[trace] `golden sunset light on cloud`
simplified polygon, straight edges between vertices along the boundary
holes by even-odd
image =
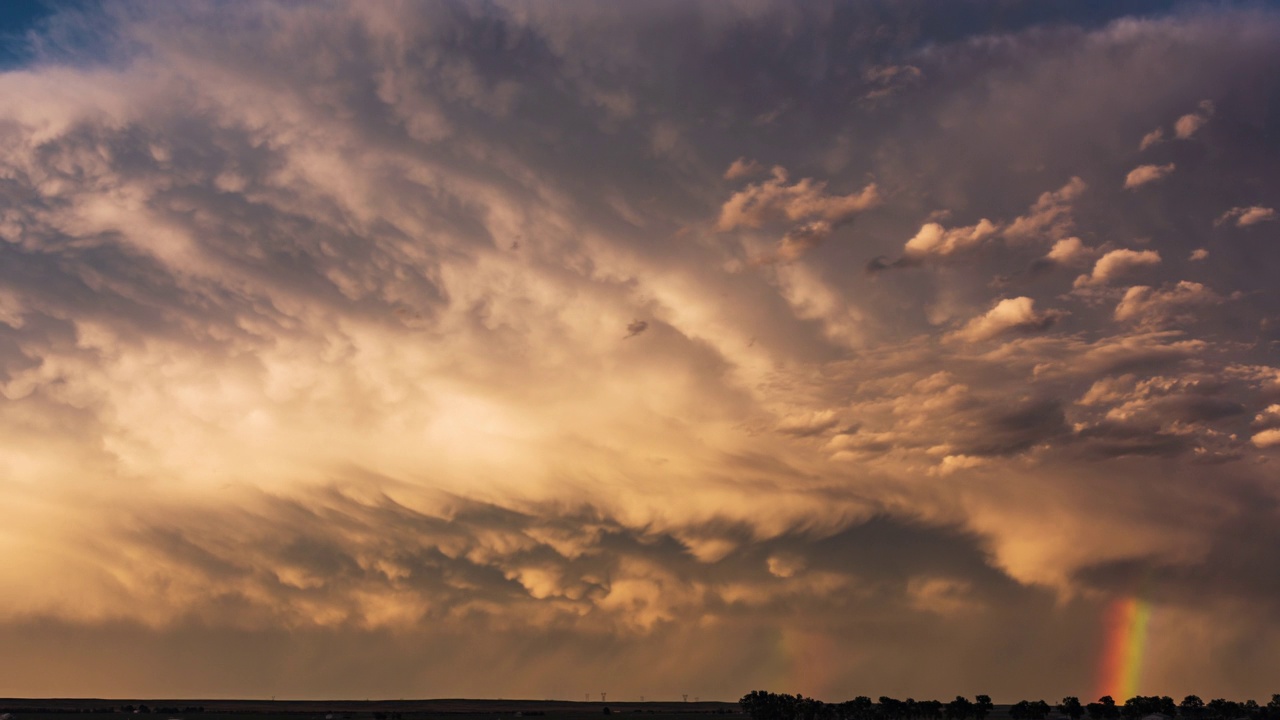
[[[0,65],[0,554],[0,697],[583,697],[582,692],[733,700],[758,687],[831,699],[885,695],[1096,696],[1115,608],[1141,610],[1147,641],[1133,692],[1270,696],[1280,644],[1280,222],[1280,9],[1270,3],[792,2],[110,2],[59,4],[15,31]]]

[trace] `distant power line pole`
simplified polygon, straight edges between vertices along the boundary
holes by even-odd
[[[601,691],[600,695],[602,704],[604,701],[605,703],[606,697],[606,693]]]
[[[683,694],[682,697],[684,702],[688,702],[688,698],[689,698],[688,694]]]

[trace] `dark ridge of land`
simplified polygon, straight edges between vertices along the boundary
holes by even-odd
[[[423,700],[248,700],[149,698],[46,698],[0,698],[0,712],[15,715],[41,714],[164,715],[175,718],[213,720],[219,715],[333,715],[332,720],[346,720],[343,716],[360,717],[398,714],[405,719],[424,720],[429,717],[462,714],[514,715],[518,713],[527,716],[601,715],[607,706],[612,713],[640,713],[672,716],[741,713],[737,702],[701,701],[610,701],[437,699]],[[149,712],[133,712],[144,705]]]

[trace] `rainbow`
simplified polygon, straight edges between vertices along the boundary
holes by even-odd
[[[1135,596],[1115,600],[1108,609],[1105,627],[1104,652],[1101,668],[1099,695],[1110,695],[1119,704],[1139,693],[1151,606],[1145,599]]]

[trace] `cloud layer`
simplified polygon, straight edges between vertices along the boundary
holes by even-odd
[[[596,5],[502,2],[487,5],[124,3],[62,11],[28,33],[29,58],[1,75],[0,156],[0,499],[0,695],[577,696],[736,697],[755,687],[823,696],[991,694],[997,698],[1093,696],[1109,605],[1139,593],[1154,607],[1143,693],[1266,696],[1275,651],[1280,376],[1274,266],[1280,116],[1256,99],[1280,90],[1280,15],[1255,7],[1081,9],[1050,3],[896,4],[678,3]],[[181,647],[202,649],[189,665],[160,661]]]

